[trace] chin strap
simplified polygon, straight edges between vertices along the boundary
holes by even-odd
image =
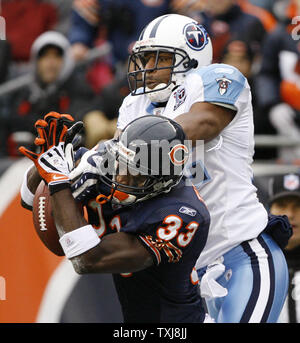
[[[107,196],[103,194],[99,194],[96,198],[96,202],[102,205],[105,204],[111,200],[112,196],[112,194],[111,194],[108,196]]]
[[[146,93],[151,102],[166,102],[169,98],[172,92],[176,86],[174,83],[172,83],[167,87],[166,88],[167,84],[163,83],[159,84],[153,89],[146,87],[146,91],[150,93]]]
[[[131,204],[136,201],[136,197],[133,195],[127,194],[127,193],[112,189],[110,194],[107,196],[103,194],[99,194],[96,198],[96,202],[97,202],[102,205],[110,201],[112,201],[116,204],[127,205]]]

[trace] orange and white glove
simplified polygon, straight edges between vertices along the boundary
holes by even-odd
[[[70,186],[69,172],[70,173],[69,165],[65,156],[64,149],[64,143],[60,143],[58,146],[54,146],[42,154],[38,154],[28,151],[24,151],[20,146],[20,151],[22,153],[33,161],[39,173],[42,178],[47,184],[51,195],[60,190],[71,187]]]
[[[35,125],[38,135],[35,141],[36,145],[40,146],[40,153],[33,152],[22,146],[19,151],[33,161],[42,179],[47,183],[51,195],[62,189],[70,187],[70,183],[69,174],[73,166],[72,164],[73,158],[69,156],[73,154],[72,148],[72,144],[68,143],[66,148],[66,139],[68,131],[66,120],[71,122],[75,120],[71,116],[65,115],[61,115],[55,112],[51,112],[45,116],[43,120],[38,120]],[[73,126],[79,128],[78,122],[69,129],[74,131]]]
[[[43,149],[49,149],[54,145],[58,145],[59,141],[64,141],[66,146],[71,143],[76,134],[82,129],[83,125],[82,121],[75,122],[73,117],[68,114],[61,114],[52,111],[45,115],[44,119],[36,121],[35,125],[38,135],[38,136],[35,140],[35,145],[39,146]]]

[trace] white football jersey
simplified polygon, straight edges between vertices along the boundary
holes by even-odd
[[[192,180],[206,204],[211,216],[211,223],[207,243],[196,264],[197,269],[207,265],[228,251],[242,242],[257,237],[267,224],[268,216],[266,210],[257,198],[256,189],[252,182],[253,176],[251,165],[253,161],[254,147],[254,136],[253,117],[250,87],[245,77],[234,67],[223,64],[213,64],[206,67],[202,67],[199,71],[188,74],[184,83],[173,91],[165,107],[159,107],[159,104],[151,103],[146,95],[127,96],[120,108],[118,122],[118,128],[122,129],[135,118],[150,114],[161,115],[174,119],[179,115],[188,112],[192,105],[197,102],[209,102],[237,110],[235,117],[225,129],[215,138],[204,145],[204,152],[199,159],[193,162],[203,167],[204,178]]]

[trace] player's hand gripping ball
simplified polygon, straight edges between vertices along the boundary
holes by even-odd
[[[35,229],[40,239],[43,243],[50,251],[59,256],[63,256],[64,253],[59,242],[59,238],[53,217],[50,199],[50,190],[52,190],[52,195],[56,191],[65,188],[64,183],[69,183],[69,179],[68,175],[73,166],[73,160],[72,141],[74,137],[82,128],[83,122],[74,122],[73,118],[69,115],[55,112],[50,112],[42,119],[38,120],[35,124],[38,136],[35,140],[35,144],[40,147],[40,152],[31,151],[23,147],[18,148],[22,153],[33,161],[40,175],[43,179],[37,189],[35,195],[33,203],[33,220]]]

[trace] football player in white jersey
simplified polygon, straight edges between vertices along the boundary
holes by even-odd
[[[256,189],[252,183],[253,176],[251,166],[254,149],[253,118],[250,89],[246,78],[233,66],[222,64],[212,64],[212,48],[211,41],[205,29],[191,18],[171,13],[155,19],[145,27],[134,47],[129,60],[128,79],[131,90],[131,94],[125,98],[119,111],[118,128],[116,134],[135,118],[149,114],[166,116],[179,122],[194,145],[199,140],[204,141],[204,155],[202,159],[193,162],[204,167],[204,177],[193,181],[201,196],[207,205],[211,216],[211,223],[207,243],[196,264],[202,292],[210,314],[218,322],[276,322],[282,308],[287,291],[288,277],[286,262],[282,251],[276,242],[263,231],[270,225],[267,212],[257,198]]]

